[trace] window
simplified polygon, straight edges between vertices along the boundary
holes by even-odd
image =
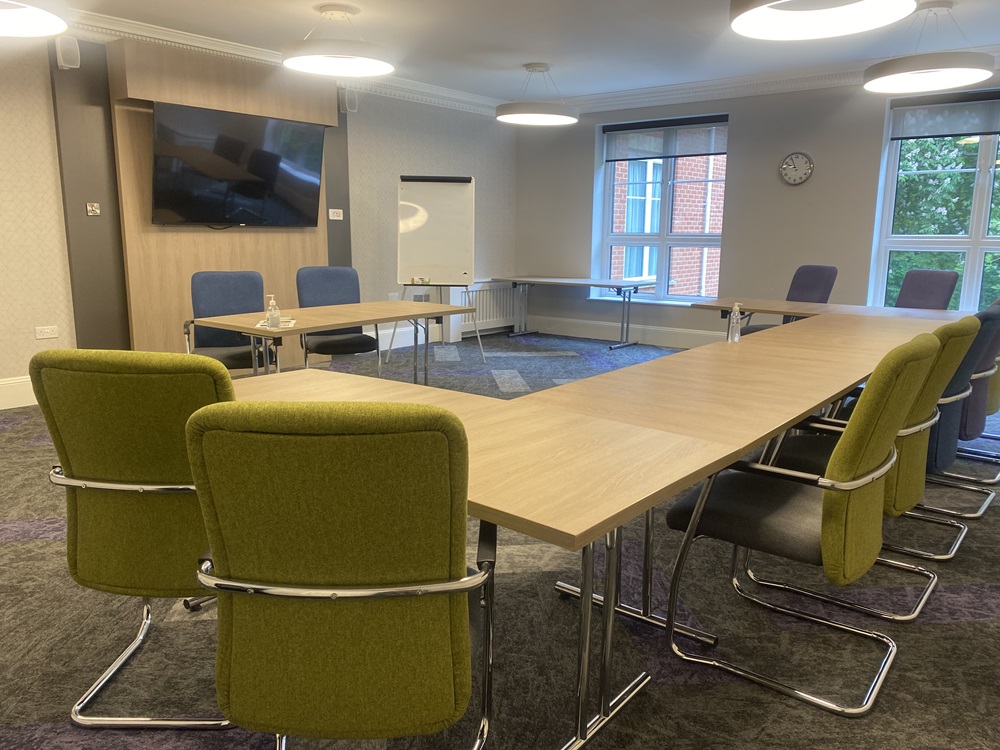
[[[1000,191],[996,184],[997,166],[1000,162],[1000,100],[977,101],[900,107],[893,110],[884,209],[881,219],[873,301],[877,304],[893,305],[905,272],[914,268],[945,269],[959,271],[959,283],[951,302],[950,309],[983,309],[1000,296]]]
[[[605,167],[603,175],[604,217],[601,241],[600,276],[639,284],[637,298],[655,299],[717,297],[726,172],[727,116],[706,118],[604,126]]]

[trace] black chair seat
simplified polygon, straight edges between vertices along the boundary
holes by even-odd
[[[253,361],[251,347],[249,344],[244,346],[232,347],[196,347],[192,349],[192,353],[210,357],[219,361],[228,369],[249,369],[253,367]]]
[[[326,355],[351,354],[366,353],[378,350],[378,344],[374,337],[361,333],[348,333],[327,335],[321,334],[311,334],[306,336],[306,350],[310,353]]]
[[[741,336],[747,335],[768,329],[775,327],[779,324],[751,324],[753,325],[742,326],[740,330]]]
[[[823,490],[782,480],[736,472],[726,472],[718,476],[712,493],[700,519],[697,533],[747,548],[822,567],[821,533],[822,529],[822,513],[816,511],[823,501]],[[698,495],[696,491],[689,491],[667,511],[667,523],[671,529],[686,531]]]

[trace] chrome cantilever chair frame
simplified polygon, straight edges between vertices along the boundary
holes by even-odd
[[[938,474],[927,473],[926,480],[931,483],[951,487],[985,495],[985,499],[975,511],[957,511],[947,508],[928,505],[924,503],[918,504],[917,508],[952,517],[968,519],[976,519],[981,518],[994,500],[996,492],[983,485],[996,483],[1000,478],[1000,474],[992,480],[984,480],[950,471],[945,471]],[[956,395],[942,398],[937,404],[941,405],[953,403],[969,397],[973,393],[971,384],[965,389]]]
[[[280,373],[280,367],[279,350],[277,346],[272,346],[267,338],[251,336],[251,349],[256,353],[252,358],[252,371],[254,375],[259,375],[258,357],[262,351],[265,372],[269,372],[271,357],[273,356],[276,372]],[[184,320],[183,326],[186,354],[192,354],[192,340],[194,319]]]
[[[483,622],[480,664],[481,672],[481,717],[473,750],[481,750],[485,745],[492,720],[492,686],[494,575],[496,551],[496,526],[483,522],[480,526],[478,572],[457,580],[437,581],[385,587],[323,587],[278,585],[222,579],[213,575],[213,565],[210,559],[202,562],[198,575],[199,582],[208,589],[227,593],[327,600],[334,602],[341,599],[358,600],[449,594],[482,590],[480,605],[483,611]],[[287,735],[277,734],[275,750],[287,750]]]
[[[992,465],[1000,465],[1000,452],[964,447],[959,447],[957,454],[959,458]],[[947,472],[947,476],[959,478],[979,484],[992,486],[1000,483],[1000,471],[993,478],[982,478],[951,472]],[[974,374],[970,379],[973,381],[991,377],[997,373],[999,368],[996,363],[991,369]],[[1000,440],[1000,435],[984,433],[979,437],[991,440]]]
[[[955,536],[946,552],[938,553],[906,546],[884,543],[883,549],[922,559],[944,561],[952,559],[961,545],[968,531],[968,526],[958,521],[908,510],[902,516],[926,523],[950,528],[954,530]],[[877,563],[913,572],[926,578],[930,581],[911,616],[901,617],[900,622],[914,619],[921,610],[934,587],[936,579],[931,571],[918,566],[906,566],[906,564],[880,557]],[[847,421],[834,418],[825,417],[812,420],[805,425],[813,429],[842,432]],[[897,437],[906,437],[929,429],[940,421],[940,410],[936,407],[934,413],[927,421],[904,428],[897,433]],[[960,400],[965,394],[958,394],[958,396],[939,400],[939,404]],[[777,459],[780,443],[771,456],[769,463]],[[753,580],[757,580],[748,567],[747,573]],[[760,583],[767,585],[762,579]],[[851,606],[845,602],[844,606]]]
[[[667,627],[671,650],[683,660],[716,667],[767,687],[785,695],[839,715],[850,716],[862,716],[870,711],[896,654],[897,646],[889,636],[803,611],[769,602],[742,589],[736,576],[737,557],[741,548],[734,545],[733,558],[733,586],[741,596],[769,610],[819,624],[882,643],[885,648],[881,662],[859,705],[844,705],[801,690],[763,674],[740,666],[726,660],[707,657],[683,651],[674,638],[682,572],[692,545],[697,538],[697,527],[714,485],[717,474],[705,481],[694,506],[674,566],[668,599]],[[740,471],[779,478],[828,490],[849,491],[876,481],[885,475],[895,463],[897,454],[894,446],[890,455],[882,465],[868,474],[848,482],[838,482],[818,475],[749,462],[738,462],[730,468]]]
[[[74,705],[71,710],[71,721],[78,725],[91,728],[206,729],[227,729],[233,727],[227,719],[86,716],[82,713],[108,683],[139,649],[144,644],[152,623],[150,598],[143,598],[142,620],[136,637]],[[49,481],[58,486],[142,493],[164,493],[195,492],[194,485],[157,485],[114,483],[95,480],[82,480],[66,477],[57,465],[49,473]]]

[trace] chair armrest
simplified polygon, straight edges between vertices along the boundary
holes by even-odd
[[[186,351],[189,355],[191,352],[191,329],[193,325],[194,321],[192,320],[185,320],[183,324],[183,333],[185,340]]]
[[[973,390],[970,383],[964,390],[959,393],[952,396],[945,396],[938,400],[938,405],[943,405],[953,403],[964,399],[970,396]]]
[[[826,418],[813,418],[809,420],[798,424],[795,428],[808,429],[824,432],[828,432],[843,433],[846,428],[846,422],[842,420],[837,420]]]
[[[497,528],[495,524],[483,521],[480,521],[479,530],[479,536],[477,556],[477,562],[480,570],[484,570],[484,564],[488,564],[492,567],[495,567],[496,558],[497,536]]]
[[[997,373],[998,369],[996,362],[994,364],[990,369],[975,373],[970,377],[971,382],[972,381],[985,378],[988,378]]]
[[[878,467],[872,471],[853,480],[845,481],[832,480],[818,475],[754,462],[738,461],[729,468],[748,473],[771,477],[836,491],[850,491],[874,482],[886,474],[896,462],[898,455],[894,445],[887,459]]]

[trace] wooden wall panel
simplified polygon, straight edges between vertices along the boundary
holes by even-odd
[[[318,228],[258,228],[234,227],[220,231],[198,226],[163,226],[151,224],[152,184],[152,105],[130,95],[140,90],[164,100],[151,88],[129,90],[130,97],[113,101],[113,116],[132,349],[155,351],[184,351],[183,322],[191,317],[190,276],[198,270],[257,270],[263,274],[266,294],[274,293],[280,308],[296,307],[295,272],[304,265],[327,265],[327,223],[323,214],[325,187],[321,196]],[[236,105],[237,98],[229,97],[223,106],[205,94],[226,78],[215,68],[216,57],[201,54],[202,78],[184,68],[175,80],[169,67],[158,70],[165,82],[160,90],[171,89],[192,94],[177,97],[176,103],[223,108]],[[235,110],[302,120],[304,115],[283,108],[264,86],[255,100],[250,89],[243,93],[248,103]],[[113,99],[122,89],[122,47],[110,53]],[[287,339],[282,349],[282,363],[288,365],[302,364],[299,342]],[[225,71],[235,61],[219,59]]]
[[[233,59],[207,53],[128,39],[120,39],[108,44],[113,85],[112,98],[166,102],[336,126],[338,122],[338,98],[336,85],[331,78],[298,73],[280,66]]]

